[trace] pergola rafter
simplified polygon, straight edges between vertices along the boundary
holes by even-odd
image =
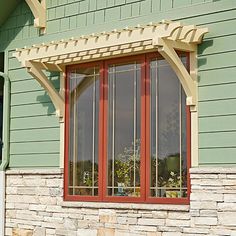
[[[196,68],[191,70],[191,74],[187,70],[175,50],[185,51],[191,54],[191,60],[196,60],[197,44],[201,43],[204,34],[208,32],[208,28],[199,28],[193,25],[184,26],[179,22],[163,21],[155,24],[151,23],[145,26],[139,25],[135,27],[129,27],[119,30],[115,29],[109,32],[103,32],[66,40],[61,40],[57,42],[53,41],[49,43],[45,43],[38,45],[34,45],[29,48],[18,49],[14,54],[22,64],[22,66],[27,67],[32,76],[41,84],[48,93],[57,110],[57,114],[62,118],[64,115],[64,97],[58,92],[57,92],[43,72],[43,70],[56,71],[63,71],[66,65],[81,63],[88,61],[104,59],[114,57],[137,54],[144,52],[158,51],[168,62],[175,72],[179,79],[187,96],[187,104],[192,107],[192,111],[196,110],[197,97]],[[197,63],[193,62],[194,66]]]

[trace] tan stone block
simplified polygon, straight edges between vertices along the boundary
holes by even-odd
[[[14,228],[12,232],[12,236],[33,236],[33,231],[32,230],[28,230],[24,229]]]
[[[115,236],[115,229],[111,228],[99,228],[98,231],[97,236]]]
[[[99,217],[99,221],[103,223],[116,223],[117,221],[117,217],[114,215],[100,215]]]

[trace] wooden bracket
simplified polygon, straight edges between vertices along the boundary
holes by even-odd
[[[28,71],[41,85],[47,92],[53,103],[56,109],[56,114],[61,120],[62,122],[64,119],[65,107],[65,103],[64,96],[62,96],[60,92],[58,92],[50,81],[47,77],[42,70],[43,69],[40,63],[27,61],[26,64]]]
[[[35,18],[34,22],[34,26],[38,28],[42,28],[45,29],[46,25],[46,0],[40,0],[42,1],[36,0],[25,0],[28,5],[30,8]]]
[[[176,74],[180,81],[182,85],[187,97],[186,100],[186,104],[191,106],[196,107],[197,99],[197,84],[195,78],[192,77],[182,62],[175,50],[174,45],[171,44],[171,41],[167,41],[169,40],[163,38],[159,38],[157,47],[159,52],[170,65]],[[197,50],[195,48],[195,51],[193,47],[188,50],[193,53]]]

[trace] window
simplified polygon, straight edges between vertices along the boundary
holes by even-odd
[[[65,157],[65,200],[104,201],[114,202],[181,203],[187,203],[189,198],[189,179],[188,168],[190,164],[190,114],[189,109],[185,104],[186,97],[178,79],[168,64],[159,54],[155,53],[96,62],[67,67],[66,98],[66,134]],[[188,55],[180,54],[182,60],[187,67]]]

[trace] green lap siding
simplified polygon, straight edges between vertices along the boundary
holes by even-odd
[[[7,62],[8,74],[11,80],[10,156],[10,168],[55,167],[59,166],[60,137],[59,133],[59,121],[55,114],[55,109],[48,95],[40,85],[12,55],[15,49],[39,43],[61,40],[97,32],[152,22],[157,22],[163,19],[179,20],[185,24],[196,24],[200,26],[209,28],[209,32],[205,37],[203,44],[198,47],[198,77],[199,85],[198,89],[199,95],[199,165],[213,165],[236,164],[236,27],[236,1],[232,0],[114,0],[63,0],[59,1],[53,0],[47,0],[47,26],[45,35],[40,35],[38,29],[33,27],[33,16],[26,3],[22,1],[9,18],[0,28],[0,48],[7,53]],[[55,87],[59,90],[59,75],[51,73],[47,74]]]

